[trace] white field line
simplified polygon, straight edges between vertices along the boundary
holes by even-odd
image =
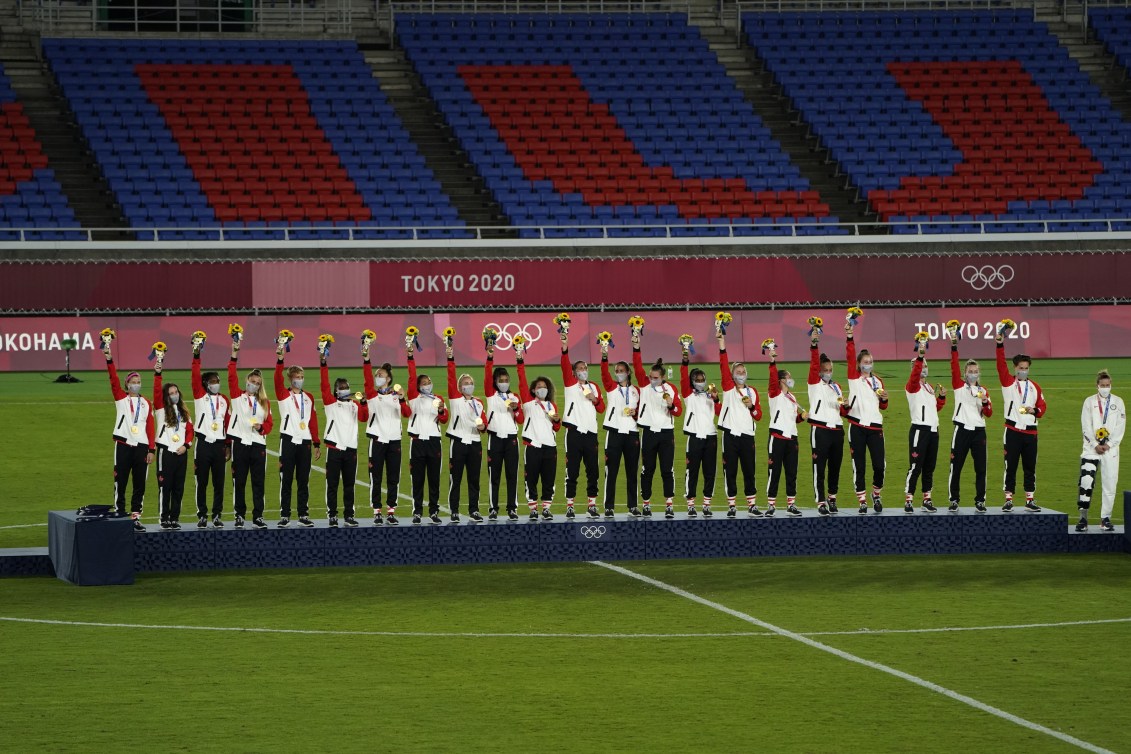
[[[820,642],[801,634],[793,632],[677,587],[622,567],[599,561],[591,561],[593,564],[718,611],[781,636],[785,637],[853,663],[890,675],[1030,730],[1044,734],[1095,754],[1114,754],[1108,750],[1072,736],[1036,723],[909,673],[869,660]]]

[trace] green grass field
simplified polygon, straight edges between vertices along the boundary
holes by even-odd
[[[50,578],[0,579],[0,737],[5,751],[309,752],[314,751],[591,751],[948,752],[971,747],[1000,752],[1126,751],[1131,715],[1123,701],[1131,665],[1122,649],[1131,638],[1131,559],[1124,555],[828,558],[619,563],[629,574],[590,564],[247,571],[141,575],[131,588],[80,589]],[[88,373],[78,385],[55,385],[54,374],[0,375],[0,417],[21,431],[0,434],[0,547],[43,546],[47,510],[110,501],[109,393],[104,373]],[[1122,374],[1120,361],[1040,361],[1032,374],[1046,388],[1050,414],[1043,423],[1038,492],[1041,503],[1064,512],[1074,509],[1080,406],[1100,365]],[[906,465],[906,403],[898,394],[889,413],[887,502],[897,506]],[[880,364],[880,373],[895,386],[905,380],[904,365]],[[1000,488],[1001,456],[990,453],[990,491]],[[273,520],[278,478],[267,474],[268,518]],[[324,476],[312,476],[313,511],[320,514]],[[800,474],[803,507],[813,506],[804,457]],[[155,522],[156,484],[151,475],[145,520]],[[845,463],[840,489],[850,490],[850,470]],[[186,373],[165,376],[187,388]],[[944,453],[935,490],[946,478]],[[556,365],[529,372],[559,375]]]

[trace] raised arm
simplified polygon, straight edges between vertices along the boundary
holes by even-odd
[[[229,359],[228,369],[229,395],[234,398],[242,393],[242,387],[239,382],[239,378],[237,368],[237,359],[234,355]]]
[[[199,354],[194,354],[192,360],[191,372],[192,390],[194,399],[199,399],[206,396],[206,390],[202,382],[202,372],[200,358]]]
[[[284,370],[285,366],[283,357],[279,355],[274,371],[274,385],[277,400],[285,400],[290,394],[289,388],[285,385],[284,378]]]
[[[815,340],[811,342],[810,351],[810,366],[808,378],[808,384],[811,385],[819,384],[820,379],[819,345]]]
[[[127,397],[127,393],[121,386],[120,380],[110,352],[107,349],[104,353],[106,358],[108,375],[111,389],[114,400],[117,401]]]
[[[1004,387],[1008,387],[1014,384],[1015,380],[1014,376],[1009,371],[1005,356],[1004,342],[998,341],[995,348],[996,356],[996,363],[1000,384]]]
[[[781,394],[779,373],[776,364],[776,357],[771,357],[769,364],[769,376],[768,393],[771,398],[776,397]]]
[[[960,361],[958,349],[956,345],[951,345],[951,356],[950,360],[952,384],[952,389],[957,390],[965,385],[965,380],[960,367]]]
[[[320,368],[320,384],[322,397],[325,405],[329,406],[333,405],[338,401],[331,387],[329,376],[328,366],[323,359]]]
[[[573,373],[572,364],[569,357],[567,346],[563,344],[561,356],[561,367],[564,387],[568,387],[579,384],[575,374]]]
[[[518,374],[519,384],[519,393],[524,403],[535,400],[529,389],[525,369],[524,358],[516,357],[516,369]]]
[[[493,356],[493,349],[488,349],[484,367],[484,386],[485,398],[489,398],[497,393],[494,385],[493,372],[494,367]]]
[[[719,337],[720,345],[719,357],[720,365],[720,380],[723,393],[734,388],[735,384],[729,362],[729,357],[725,347],[723,339]]]
[[[454,399],[460,397],[454,354],[451,348],[448,348],[447,361],[447,369],[448,395],[449,399]]]
[[[681,362],[680,373],[680,395],[685,398],[691,395],[692,391],[689,375],[689,364],[686,358]]]
[[[161,372],[156,371],[154,372],[153,395],[153,410],[156,411],[164,408],[163,399],[163,380]]]
[[[846,338],[846,371],[848,379],[854,379],[859,378],[860,374],[857,368],[856,349],[853,335],[849,334]]]
[[[602,382],[604,387],[607,392],[611,392],[619,387],[610,372],[608,353],[602,353],[601,366]]]
[[[641,352],[638,346],[633,346],[633,366],[637,384],[641,386],[647,385],[649,381],[648,377],[643,365]]]
[[[367,354],[363,359],[363,385],[366,399],[372,399],[377,397],[378,393],[375,386],[373,371],[370,359]]]
[[[906,391],[909,393],[915,393],[919,391],[921,387],[921,376],[924,363],[924,359],[922,354],[918,355],[913,363],[909,379],[906,385]]]

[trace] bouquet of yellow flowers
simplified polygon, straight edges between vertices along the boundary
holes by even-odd
[[[419,340],[419,329],[415,326],[408,326],[405,331],[405,341],[406,347],[412,347],[418,350],[423,350]]]
[[[450,326],[443,330],[443,336],[444,342],[446,347],[451,347],[453,344],[456,331],[454,327]]]
[[[562,334],[568,334],[571,323],[571,316],[567,313],[563,312],[554,317],[554,322],[558,327],[558,332]]]
[[[632,334],[638,336],[642,333],[645,323],[644,318],[638,315],[631,316],[628,321]]]
[[[914,351],[918,352],[921,344],[925,349],[929,348],[929,343],[930,337],[928,332],[924,331],[920,331],[915,335],[914,342]]]
[[[167,349],[167,345],[161,341],[153,343],[150,353],[147,358],[151,361],[156,359],[158,366],[163,362]]]
[[[334,336],[330,334],[325,333],[319,335],[317,346],[318,351],[323,358],[327,357],[330,351],[330,349],[335,340]]]
[[[1109,431],[1105,427],[1101,427],[1096,430],[1095,437],[1099,444],[1106,444],[1107,441],[1110,435]]]
[[[500,334],[498,330],[492,327],[485,327],[482,332],[482,336],[485,344],[485,349],[489,350],[495,347]]]
[[[285,348],[286,352],[290,353],[290,344],[295,337],[293,332],[287,329],[280,330],[276,340],[277,344]]]
[[[776,352],[776,341],[772,338],[767,338],[762,341],[761,346],[761,352],[764,356],[768,351],[775,350]]]
[[[239,344],[243,337],[244,329],[240,324],[232,323],[228,327],[227,332],[232,338],[233,342]]]
[[[110,344],[116,337],[116,332],[111,328],[107,327],[102,330],[99,335],[101,340],[104,345],[104,348],[108,348]]]
[[[1006,337],[1012,330],[1016,329],[1016,323],[1010,319],[1006,318],[999,321],[997,329],[999,334]]]
[[[811,338],[815,335],[821,335],[823,332],[823,319],[818,316],[813,316],[808,318],[807,322],[810,326],[808,334]]]
[[[612,341],[612,334],[608,331],[603,331],[597,334],[596,343],[603,348],[605,347],[616,348]]]
[[[361,351],[363,355],[368,355],[369,349],[371,345],[376,339],[376,333],[370,329],[364,329],[360,337],[361,343]]]
[[[194,354],[199,354],[203,348],[207,337],[205,332],[201,330],[193,331],[191,338],[191,343]]]
[[[725,336],[727,327],[733,322],[733,316],[728,312],[720,311],[715,314],[715,326],[716,334]]]
[[[961,340],[962,335],[961,328],[961,323],[956,319],[951,319],[946,323],[945,328],[948,332],[948,336],[952,339],[956,339]]]
[[[516,334],[512,339],[512,344],[516,354],[521,355],[526,349],[527,338],[521,334]]]
[[[693,346],[693,337],[689,334],[685,333],[680,335],[678,339],[682,349],[688,352],[689,354],[694,355],[695,353]]]
[[[846,314],[846,322],[851,326],[855,327],[863,314],[861,307],[848,307]]]

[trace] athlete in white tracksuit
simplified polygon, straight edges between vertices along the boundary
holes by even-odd
[[[1110,520],[1113,509],[1118,478],[1119,448],[1126,428],[1126,412],[1123,400],[1111,393],[1111,376],[1104,370],[1097,374],[1097,393],[1087,398],[1082,407],[1081,419],[1083,442],[1079,483],[1079,503],[1080,519],[1076,527],[1077,531],[1087,531],[1087,513],[1090,507],[1097,471],[1101,474],[1102,492],[1101,527],[1105,532],[1114,530]],[[1102,427],[1108,435],[1102,440],[1096,435]]]

